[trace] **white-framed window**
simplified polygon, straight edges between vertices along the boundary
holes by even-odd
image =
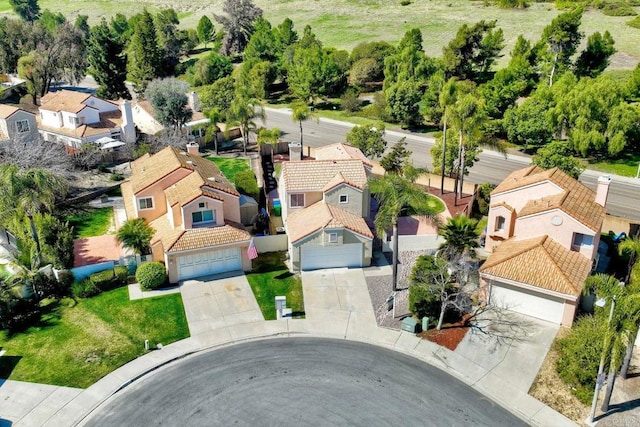
[[[25,133],[30,131],[30,128],[28,120],[24,119],[25,120],[20,120],[16,121],[16,128],[18,133]]]
[[[348,203],[348,195],[344,194],[343,195],[339,195],[339,203],[343,204]]]
[[[583,233],[574,233],[573,240],[573,247],[579,250],[580,247],[592,247],[594,243],[594,236],[582,234]]]
[[[338,233],[334,232],[330,232],[332,233],[328,233],[328,243],[338,243]]]
[[[205,210],[192,213],[192,225],[198,225],[202,224],[215,223],[215,214],[213,210]]]
[[[495,231],[504,231],[505,227],[506,220],[505,217],[501,216],[498,216],[497,218],[496,216]]]
[[[290,197],[290,207],[294,208],[303,207],[305,206],[305,198],[303,193],[297,193],[295,194],[291,194]]]
[[[138,209],[141,210],[153,209],[153,197],[144,197],[138,199]]]

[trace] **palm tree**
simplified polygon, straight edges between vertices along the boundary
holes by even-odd
[[[141,255],[151,253],[150,242],[155,232],[153,228],[149,226],[144,218],[137,218],[135,219],[127,220],[118,230],[116,234],[116,240],[127,248],[131,249],[135,253]]]
[[[299,123],[300,131],[300,137],[301,151],[303,154],[303,122],[311,118],[315,118],[314,114],[308,104],[303,101],[299,100],[294,102],[290,105],[292,110],[292,120]]]
[[[452,78],[445,83],[439,96],[439,103],[443,110],[443,135],[441,167],[441,194],[444,194],[444,183],[446,164],[446,148],[447,126],[447,120],[450,108],[455,103],[457,86],[455,78]]]
[[[45,169],[34,168],[23,171],[14,165],[1,165],[0,170],[0,204],[3,208],[3,219],[24,215],[28,218],[32,236],[36,249],[34,257],[36,266],[40,266],[41,246],[34,220],[35,215],[44,212],[51,212],[57,200],[65,196],[69,186],[65,179]]]
[[[239,93],[229,108],[228,115],[229,124],[234,124],[239,126],[243,140],[243,149],[245,157],[247,153],[247,148],[249,141],[249,133],[257,128],[257,126],[254,119],[260,118],[264,124],[266,117],[263,107],[257,99],[249,97],[246,93]]]
[[[619,255],[629,254],[628,271],[624,281],[634,287],[640,287],[640,283],[632,283],[631,276],[632,278],[632,271],[640,255],[640,239],[637,235],[626,239],[619,243],[618,248]],[[629,346],[628,346],[621,371],[621,376],[625,379],[627,378],[628,370],[633,353],[633,349],[638,330],[640,325],[636,325],[635,332]]]
[[[213,132],[213,136],[214,146],[216,157],[218,154],[218,140],[217,136],[219,129],[216,124],[222,120],[223,116],[218,108],[211,108],[205,112],[205,116],[209,119],[210,123],[209,127],[207,128],[207,132]]]
[[[445,242],[441,244],[440,248],[443,252],[444,257],[451,262],[459,259],[466,254],[473,258],[475,257],[475,248],[479,247],[479,239],[480,235],[477,229],[477,221],[464,215],[459,214],[454,217],[447,220],[447,223],[438,228],[438,235],[444,238]]]
[[[439,220],[432,201],[432,196],[426,193],[411,180],[404,175],[396,174],[388,174],[370,181],[370,190],[380,205],[374,221],[376,231],[380,236],[392,229],[393,240],[392,247],[393,260],[392,265],[392,279],[393,291],[397,291],[398,240],[398,218],[410,208],[414,212],[425,217],[430,221],[437,224]]]

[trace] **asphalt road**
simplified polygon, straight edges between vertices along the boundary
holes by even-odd
[[[317,426],[332,425],[367,426],[390,425],[417,426],[511,426],[526,425],[519,419],[461,382],[436,368],[403,354],[366,344],[339,340],[304,338],[290,338],[255,341],[202,353],[171,364],[126,389],[98,410],[85,424],[92,426],[138,426],[142,425],[193,426],[223,426],[228,425],[275,426],[302,425]]]
[[[487,182],[497,184],[513,171],[529,164],[530,160],[524,156],[504,155],[486,149],[478,156],[479,160],[474,164],[465,180],[478,184]],[[611,184],[607,204],[608,214],[640,221],[640,179],[633,179],[615,176]],[[344,142],[347,133],[353,125],[345,122],[339,122],[320,118],[319,122],[309,120],[303,123],[303,143],[312,147],[317,147],[337,142]],[[387,131],[386,138],[390,147],[405,136],[408,149],[412,151],[412,161],[415,166],[433,169],[430,150],[435,142],[433,138],[425,137],[412,133]],[[276,127],[283,131],[285,140],[299,141],[299,125],[292,121],[289,109],[276,109],[268,108],[266,126],[271,127]],[[595,189],[597,179],[602,173],[591,171],[585,171],[579,179],[590,188]]]

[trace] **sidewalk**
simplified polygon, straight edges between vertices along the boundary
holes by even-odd
[[[495,366],[506,366],[499,360],[487,365],[478,360],[483,357],[477,351],[470,354],[453,352],[409,333],[377,327],[362,269],[335,269],[302,273],[307,319],[287,319],[276,321],[265,321],[257,317],[256,310],[257,305],[244,276],[214,277],[210,280],[187,282],[181,290],[192,336],[151,352],[123,366],[84,390],[69,389],[8,381],[0,387],[0,399],[3,407],[10,402],[14,409],[12,413],[1,412],[15,426],[65,426],[83,424],[86,416],[117,392],[159,367],[200,351],[256,339],[311,336],[353,340],[381,346],[410,355],[442,369],[469,385],[522,418],[528,424],[540,426],[570,426],[572,422],[527,394],[528,388],[513,380],[521,375],[515,365],[511,371],[503,372]],[[30,393],[26,390],[46,389],[45,393]],[[32,396],[27,403],[23,400],[25,396]]]

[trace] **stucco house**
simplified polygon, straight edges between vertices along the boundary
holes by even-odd
[[[566,326],[572,324],[585,280],[592,271],[596,257],[602,224],[606,213],[605,204],[611,179],[606,176],[600,177],[596,193],[557,168],[545,170],[534,165],[513,172],[492,191],[484,249],[491,254],[480,269],[481,284],[487,299],[519,313]]]
[[[373,235],[365,220],[370,214],[370,194],[365,166],[362,160],[349,160],[321,160],[291,161],[283,164],[280,175],[278,193],[281,200],[283,222],[287,234],[290,268],[294,271],[344,267],[361,267],[371,265]]]
[[[0,142],[9,140],[15,138],[32,138],[38,134],[35,116],[34,114],[21,108],[5,104],[0,104]]]
[[[63,143],[72,151],[79,149],[82,144],[92,142],[96,143],[103,138],[128,143],[135,142],[136,137],[130,102],[125,99],[120,103],[100,99],[93,95],[86,93],[67,90],[61,90],[54,92],[50,92],[41,98],[41,103],[37,120],[38,130],[45,140]]]
[[[132,163],[132,174],[130,180],[121,186],[128,219],[145,218],[155,231],[151,244],[153,260],[165,263],[171,283],[200,276],[238,270],[251,270],[251,262],[246,253],[252,238],[241,224],[240,195],[213,162],[198,156],[195,150],[183,151],[170,146],[153,155],[145,155]]]
[[[356,147],[343,143],[334,143],[326,146],[315,148],[315,160],[360,160],[363,162],[366,172],[370,175],[372,170],[373,164],[364,154],[361,150]]]

